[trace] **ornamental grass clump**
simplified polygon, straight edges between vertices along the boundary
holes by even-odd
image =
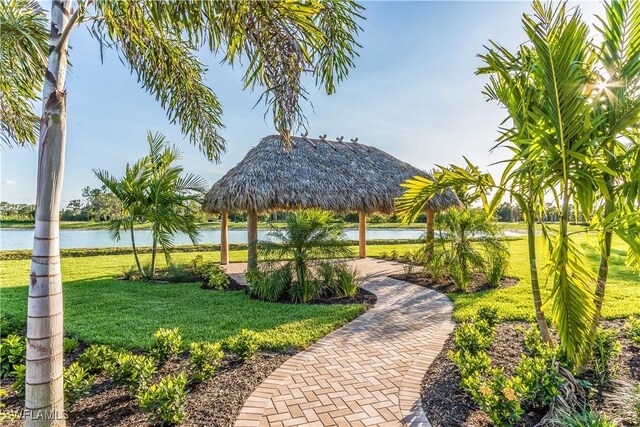
[[[596,333],[593,348],[593,372],[595,382],[602,385],[607,383],[616,375],[618,367],[618,359],[622,350],[622,346],[617,337],[619,331],[614,329],[599,328]]]

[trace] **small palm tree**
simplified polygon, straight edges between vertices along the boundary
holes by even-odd
[[[488,253],[499,255],[505,254],[506,248],[500,240],[500,231],[496,223],[481,209],[463,209],[451,208],[436,215],[435,222],[436,227],[439,231],[439,241],[442,246],[449,261],[449,271],[460,290],[464,290],[473,272],[484,268],[486,255]]]
[[[302,290],[303,295],[311,295],[310,289],[313,285],[310,272],[311,265],[319,260],[334,258],[343,258],[352,255],[351,251],[344,241],[345,234],[341,223],[336,222],[332,214],[326,211],[312,210],[306,210],[288,216],[285,227],[281,228],[273,227],[268,235],[269,240],[260,241],[259,248],[261,254],[265,259],[272,260],[291,259],[292,266],[295,271],[297,281]]]
[[[143,223],[147,220],[146,215],[146,208],[144,202],[144,192],[148,183],[149,175],[147,166],[149,160],[145,157],[132,165],[127,164],[124,176],[121,178],[117,178],[105,170],[93,170],[96,176],[121,202],[124,210],[122,218],[112,220],[110,226],[110,236],[112,240],[120,241],[121,235],[121,230],[129,230],[135,262],[139,272],[144,278],[145,272],[141,265],[136,247],[134,230],[135,224]]]
[[[146,218],[152,225],[152,243],[151,278],[155,277],[158,246],[160,246],[168,263],[170,260],[170,249],[175,245],[173,236],[177,233],[185,233],[195,245],[198,241],[199,235],[196,217],[190,208],[190,204],[194,202],[201,203],[203,194],[206,190],[206,183],[203,178],[193,174],[183,174],[183,167],[174,163],[182,158],[182,153],[174,146],[170,146],[165,137],[158,133],[154,134],[148,133],[147,139],[150,151],[147,157],[147,163],[149,178],[143,202]]]
[[[140,274],[144,277],[146,273],[140,263],[135,243],[134,227],[136,223],[151,222],[152,240],[152,255],[150,277],[155,278],[157,253],[159,245],[170,263],[170,249],[174,246],[174,233],[185,233],[195,245],[198,240],[197,218],[190,207],[194,202],[200,203],[205,190],[205,180],[193,174],[184,175],[182,166],[174,164],[181,158],[181,152],[174,146],[170,146],[163,135],[148,133],[149,154],[138,161],[132,167],[128,164],[123,178],[116,178],[104,170],[94,171],[96,175],[103,183],[123,204],[125,211],[123,218],[112,221],[110,227],[111,238],[119,241],[121,230],[130,230],[135,261]]]

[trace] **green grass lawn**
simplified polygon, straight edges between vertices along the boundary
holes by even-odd
[[[149,347],[154,332],[160,327],[179,327],[186,342],[205,340],[223,340],[237,333],[243,328],[255,330],[259,334],[262,345],[270,349],[303,348],[362,313],[366,308],[362,305],[302,305],[271,303],[252,300],[241,291],[213,291],[200,289],[198,284],[155,284],[114,280],[122,268],[132,264],[132,255],[109,255],[68,258],[63,261],[65,322],[66,331],[80,339],[91,343],[101,343],[133,349]],[[25,317],[29,260],[4,260],[1,267],[0,300],[2,312]],[[186,263],[198,253],[176,253],[175,259]],[[246,251],[235,251],[230,254],[233,261],[246,259]],[[199,253],[208,258],[219,255],[210,253]]]

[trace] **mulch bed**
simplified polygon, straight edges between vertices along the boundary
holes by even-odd
[[[218,371],[210,380],[197,385],[188,390],[187,399],[187,416],[182,426],[231,426],[246,399],[257,386],[273,371],[296,352],[260,352],[244,363],[231,356],[225,356]],[[135,399],[130,397],[122,387],[114,387],[105,375],[96,378],[90,395],[76,404],[69,413],[68,426],[108,427],[115,426],[146,426],[146,415],[139,410]],[[9,389],[9,396],[2,402],[7,405],[2,411],[20,411],[23,406],[23,400],[12,393],[9,380],[1,380],[0,387]],[[163,364],[156,374],[154,380],[158,380],[161,376],[179,371],[187,366],[188,360],[184,357]],[[22,426],[22,421],[13,421],[2,425],[11,426]]]
[[[460,379],[456,366],[448,359],[448,352],[454,348],[452,335],[426,373],[422,385],[422,404],[428,419],[434,427],[456,427],[460,426],[479,427],[491,426],[490,420],[471,400],[459,385]],[[529,328],[529,324],[522,322],[505,322],[497,326],[495,339],[488,353],[495,367],[504,367],[506,373],[511,374],[518,363],[524,349],[522,333],[518,331],[518,327]],[[623,351],[619,361],[620,365],[617,380],[626,383],[632,383],[640,381],[640,349],[624,337],[622,333],[618,336],[623,346]],[[601,390],[591,398],[592,406],[608,414],[611,419],[621,417],[621,426],[632,426],[631,421],[624,421],[621,408],[614,404],[616,391],[615,385],[607,390]],[[525,408],[526,411],[519,426],[535,426],[547,412],[543,409]],[[602,322],[604,327],[622,328],[624,320]],[[587,372],[584,378],[589,379],[591,373]]]
[[[459,293],[455,284],[447,275],[443,275],[437,282],[429,272],[417,272],[415,273],[401,274],[391,275],[392,278],[405,281],[444,293]],[[512,277],[503,277],[499,286],[495,288],[489,285],[484,275],[480,273],[473,273],[471,282],[467,285],[466,293],[472,293],[486,290],[506,288],[513,286],[518,283],[519,279]]]

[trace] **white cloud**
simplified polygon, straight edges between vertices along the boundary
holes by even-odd
[[[2,180],[2,184],[11,185],[16,185],[17,183],[17,181],[13,180]]]

